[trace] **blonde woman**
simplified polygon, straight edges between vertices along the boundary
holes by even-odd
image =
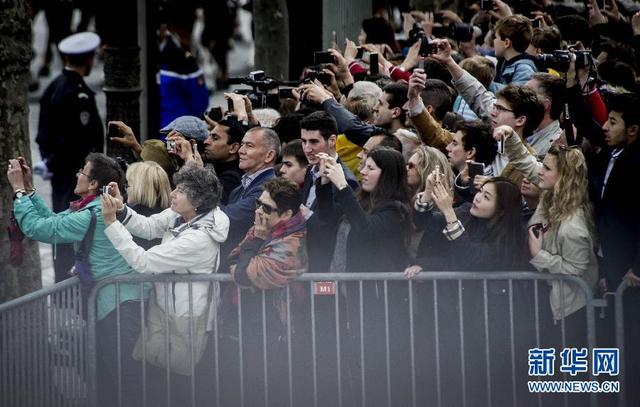
[[[441,179],[442,184],[447,190],[451,190],[453,185],[454,175],[450,164],[446,156],[439,150],[433,147],[422,145],[416,148],[406,164],[407,168],[407,182],[411,191],[413,196],[424,191],[428,175],[432,173],[437,165],[440,169],[440,172],[444,175]]]
[[[494,138],[505,138],[505,151],[509,157],[509,161],[533,183],[538,185],[542,192],[538,206],[529,223],[529,248],[532,258],[530,262],[538,271],[579,276],[592,288],[596,285],[598,274],[598,267],[594,249],[595,245],[595,237],[591,203],[588,196],[588,180],[586,160],[582,152],[578,147],[552,146],[541,164],[526,150],[519,137],[510,137],[514,134],[512,129],[506,126],[496,128]],[[554,321],[564,320],[566,336],[566,344],[572,346],[585,343],[586,335],[585,296],[576,285],[553,281],[551,285],[550,302]]]
[[[127,187],[127,205],[140,214],[148,216],[161,212],[170,206],[170,199],[171,187],[168,176],[164,169],[158,163],[151,161],[143,161],[131,164],[127,169],[126,175]],[[149,241],[134,236],[134,241],[143,248],[148,249],[160,243],[161,239],[157,239]]]

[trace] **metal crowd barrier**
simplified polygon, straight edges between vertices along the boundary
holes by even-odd
[[[500,386],[507,395],[508,405],[519,406],[527,389],[519,387],[522,373],[516,371],[516,359],[521,356],[518,342],[520,294],[516,287],[522,280],[533,286],[534,311],[529,319],[534,325],[532,345],[542,346],[541,309],[549,308],[548,297],[540,293],[549,280],[559,280],[577,285],[586,299],[586,345],[590,350],[596,346],[595,307],[600,306],[584,280],[571,276],[524,272],[423,272],[409,281],[401,273],[307,274],[297,279],[298,287],[288,286],[283,290],[285,329],[281,336],[271,335],[268,316],[272,298],[269,291],[248,292],[235,287],[230,275],[137,275],[119,276],[99,281],[89,295],[86,322],[82,316],[84,307],[77,278],[0,305],[0,406],[98,406],[98,355],[101,350],[96,344],[96,300],[99,290],[109,285],[137,284],[142,293],[143,283],[152,282],[165,288],[174,283],[209,283],[235,293],[235,332],[221,332],[219,312],[213,313],[207,352],[197,366],[191,366],[191,375],[177,376],[168,369],[160,374],[163,403],[153,404],[158,395],[146,389],[155,368],[142,363],[142,405],[172,405],[174,385],[185,391],[183,405],[243,406],[270,405],[356,406],[363,405],[427,405],[421,397],[428,392],[431,406],[499,406],[501,394],[492,390]],[[506,288],[503,331],[507,376],[494,378],[493,331],[496,316],[489,305],[493,284],[499,282]],[[625,287],[623,283],[616,292],[616,335],[620,352],[620,383],[624,384],[622,297]],[[394,309],[399,289],[406,293],[406,301],[399,304],[408,311],[407,324],[399,324]],[[526,397],[528,405],[570,405],[569,396],[560,396],[560,404],[550,404],[540,393]],[[337,283],[333,296],[314,296],[315,283],[328,281]],[[119,306],[115,312],[118,361],[131,356],[122,353],[120,320],[122,316]],[[371,358],[370,322],[379,323],[378,355]],[[469,282],[475,282],[471,288],[481,290],[476,308],[466,309]],[[118,363],[116,405],[128,405],[122,398],[122,366]],[[371,295],[382,307],[375,321],[368,315]],[[405,359],[399,360],[394,346],[399,338],[406,344]],[[258,311],[244,306],[247,295],[257,298]],[[292,320],[304,314],[309,326],[300,329]],[[598,406],[598,395],[590,394],[583,405]],[[466,349],[476,341],[482,342],[482,349],[476,354]],[[140,302],[140,326],[145,324],[146,306]],[[399,369],[407,376],[399,390],[396,375]],[[396,402],[399,391],[406,391],[406,403]],[[299,295],[302,286],[304,306],[291,301]],[[451,377],[455,379],[456,403],[452,402]],[[485,390],[480,397],[473,394],[479,384]],[[194,310],[191,287],[189,293],[190,313]],[[380,399],[371,399],[371,391],[380,391]],[[563,322],[560,327],[563,345],[566,334]],[[268,352],[274,344],[280,353],[275,355]],[[618,406],[624,406],[624,393],[620,393]],[[371,365],[380,370],[370,375]],[[273,356],[283,359],[272,365]],[[589,372],[587,380],[598,380]],[[227,389],[230,379],[234,390]]]
[[[412,280],[407,280],[401,273],[307,274],[298,279],[308,285],[308,292],[313,293],[314,282],[329,281],[352,284],[355,293],[356,319],[349,322],[358,325],[354,335],[357,349],[347,352],[340,348],[345,346],[344,333],[346,316],[342,312],[344,298],[338,288],[332,299],[336,317],[330,320],[335,337],[320,340],[317,335],[328,327],[319,325],[316,310],[318,299],[314,294],[309,296],[310,340],[307,350],[311,355],[309,394],[304,405],[368,405],[374,401],[366,401],[372,385],[386,390],[380,405],[394,405],[392,399],[395,362],[392,350],[394,338],[409,336],[410,374],[407,389],[411,395],[409,405],[421,405],[416,396],[422,386],[417,371],[422,368],[416,358],[417,354],[423,351],[422,338],[414,338],[416,330],[423,327],[416,326],[414,296],[416,286],[432,280],[433,292],[435,355],[434,365],[436,378],[434,406],[449,405],[442,370],[447,361],[441,359],[441,347],[450,344],[449,338],[440,338],[440,325],[451,321],[438,321],[437,309],[447,298],[439,298],[438,289],[445,281],[457,282],[457,307],[460,319],[454,323],[460,328],[459,340],[461,353],[459,362],[461,405],[491,405],[497,394],[491,394],[491,387],[501,384],[491,382],[489,331],[490,317],[487,306],[488,286],[499,279],[508,283],[508,301],[509,331],[510,381],[501,385],[511,386],[510,405],[518,405],[526,388],[515,390],[516,378],[514,326],[514,301],[513,284],[517,281],[531,281],[534,287],[535,297],[535,342],[539,346],[541,335],[539,310],[548,306],[548,297],[539,297],[539,283],[551,280],[559,280],[577,285],[586,297],[586,344],[590,350],[595,347],[595,312],[591,289],[579,277],[525,272],[423,272]],[[268,374],[273,369],[268,362],[268,344],[265,291],[261,291],[262,315],[258,315],[258,332],[243,332],[243,318],[250,318],[242,308],[242,296],[247,294],[238,288],[237,328],[239,371],[235,372],[239,391],[237,403],[241,406],[253,406],[256,401],[246,400],[253,393],[259,392],[258,405],[270,406],[279,393],[270,387],[271,379]],[[485,330],[478,335],[486,337],[485,354],[480,358],[486,360],[486,379],[489,389],[482,400],[470,399],[466,392],[473,379],[465,360],[463,284],[467,281],[479,281],[483,287],[484,307],[480,312]],[[153,282],[162,284],[208,282],[228,283],[231,277],[227,275],[173,275],[151,276],[137,275],[133,276],[120,276],[102,281],[96,286],[89,300],[89,386],[90,406],[96,405],[98,363],[96,358],[95,301],[97,289],[110,284]],[[363,315],[366,311],[364,302],[363,285],[376,280],[380,286],[377,294],[384,304],[384,311],[381,316],[384,347],[381,355],[383,370],[380,383],[366,383],[364,366],[375,361],[365,356],[366,327]],[[215,350],[212,360],[205,360],[201,363],[213,365],[211,381],[203,384],[195,374],[188,378],[188,405],[198,405],[196,389],[205,386],[213,388],[211,405],[225,405],[218,392],[225,390],[219,379],[226,375],[228,366],[221,366],[221,357],[227,356],[220,348],[217,318],[213,325],[212,341],[207,345]],[[400,281],[407,285],[409,317],[408,332],[393,332],[391,327],[389,285]],[[300,378],[294,360],[296,356],[292,350],[295,335],[289,322],[282,351],[286,353],[285,373],[280,377],[286,381],[284,405],[297,406],[294,381]],[[337,397],[335,403],[324,403],[328,395],[320,391],[320,382],[326,378],[326,370],[321,372],[320,364],[326,362],[327,355],[318,353],[320,347],[326,348],[328,342],[334,342],[336,351],[332,354],[336,387],[331,392]],[[246,369],[248,347],[242,349],[247,338],[256,334],[262,351],[252,368]],[[162,390],[167,392],[167,405],[170,405],[172,376],[167,370]],[[291,288],[286,286],[286,318],[290,322],[292,313],[290,308]],[[592,393],[588,398],[588,406],[598,406],[598,396]],[[248,384],[248,375],[254,374],[259,378],[252,384]],[[539,406],[544,404],[541,396],[531,395]],[[560,327],[563,343],[565,336],[564,321]],[[568,396],[561,397],[564,405],[568,405]],[[144,320],[144,307],[141,306],[141,324]],[[354,371],[349,372],[347,366],[355,364]],[[347,390],[349,378],[355,385]],[[589,373],[589,381],[597,379]],[[145,393],[142,405],[148,401]]]
[[[86,404],[87,396],[86,340],[87,324],[82,318],[82,304],[79,280],[75,277],[65,281],[0,305],[0,406],[12,407],[51,406],[82,406]]]

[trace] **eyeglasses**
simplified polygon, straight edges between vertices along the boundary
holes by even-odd
[[[493,104],[493,109],[499,113],[508,112],[514,113],[513,112],[515,111],[497,104]]]
[[[77,175],[81,174],[87,177],[88,178],[89,178],[91,177],[87,174],[83,172],[83,168],[80,168],[76,174]]]
[[[263,202],[258,198],[255,201],[256,209],[262,207],[263,212],[267,215],[269,215],[277,211],[277,208],[272,207],[268,205]]]

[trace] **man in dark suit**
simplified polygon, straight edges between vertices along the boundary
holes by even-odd
[[[596,217],[600,246],[598,251],[602,271],[609,291],[614,291],[624,279],[631,285],[625,292],[624,300],[625,320],[625,349],[627,388],[627,405],[637,405],[640,400],[640,369],[637,362],[640,357],[640,351],[636,345],[640,339],[640,324],[637,313],[640,308],[640,252],[640,213],[637,200],[631,197],[631,190],[637,183],[636,177],[640,174],[640,142],[638,138],[640,131],[640,117],[637,113],[640,99],[630,94],[623,94],[610,97],[608,101],[608,118],[602,128],[606,145],[596,157],[590,169],[594,186]]]
[[[240,185],[229,194],[228,204],[220,206],[230,220],[230,228],[228,236],[223,248],[223,259],[226,259],[226,255],[239,243],[253,224],[256,200],[262,193],[264,184],[275,176],[274,164],[280,152],[280,141],[275,131],[267,128],[255,127],[246,132],[242,140],[242,144],[238,151],[239,159],[239,168],[244,171]]]
[[[335,119],[326,112],[319,111],[306,116],[300,123],[303,151],[309,163],[304,179],[303,190],[303,204],[314,212],[307,221],[307,239],[308,273],[329,273],[335,247],[339,222],[339,218],[321,219],[318,213],[318,204],[316,198],[316,187],[321,181],[319,170],[319,154],[323,153],[336,158],[342,167],[349,185],[355,191],[359,186],[354,174],[337,158],[336,148],[337,126]],[[315,282],[309,294],[314,296],[314,318],[316,331],[317,354],[324,356],[320,360],[316,360],[318,375],[318,392],[324,396],[327,405],[338,404],[331,389],[337,388],[335,344],[336,337],[335,322],[335,297],[339,292],[334,282],[323,283]],[[298,332],[298,346],[302,347],[311,342],[311,323],[307,316],[311,313],[310,302],[297,304],[296,311],[306,323],[300,324]],[[334,285],[333,295],[315,295],[316,288],[328,284]],[[300,358],[301,366],[312,367],[313,359]],[[311,391],[312,387],[310,382],[300,383],[300,387]],[[331,193],[337,193],[334,186]]]
[[[300,122],[303,150],[309,163],[303,186],[303,202],[307,208],[316,211],[317,207],[315,188],[320,179],[318,153],[324,153],[337,158],[336,148],[337,126],[335,119],[326,112],[318,111],[307,116]],[[309,260],[309,272],[328,273],[334,249],[337,223],[331,224],[321,220],[315,213],[307,222],[308,235],[307,240],[307,249]],[[342,166],[349,186],[355,191],[358,187],[358,181],[351,171],[338,158],[337,160]]]

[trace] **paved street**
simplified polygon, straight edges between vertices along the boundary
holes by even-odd
[[[251,41],[250,23],[251,19],[251,14],[241,9],[239,13],[240,23],[240,30],[242,37],[245,41],[236,41],[234,47],[229,56],[229,62],[230,76],[244,76],[251,70],[253,63],[253,45]],[[36,140],[39,112],[39,102],[41,95],[49,84],[58,74],[62,68],[61,62],[56,53],[48,78],[40,78],[40,86],[38,90],[30,94],[29,103],[30,107],[29,120],[32,159],[34,163],[40,161],[40,156]],[[34,21],[33,33],[34,37],[34,49],[36,56],[32,62],[31,71],[35,75],[42,64],[42,60],[45,48],[47,28],[43,14],[39,13]],[[97,59],[92,73],[86,80],[87,84],[95,91],[98,109],[104,120],[106,116],[106,102],[105,95],[102,91],[103,76],[103,65],[101,60]],[[40,252],[42,271],[42,281],[44,287],[53,284],[54,276],[52,262],[52,246],[47,244],[40,244]],[[50,183],[36,176],[34,182],[37,190],[50,204],[51,194]],[[215,65],[206,62],[201,65],[209,80],[215,77]],[[224,98],[221,92],[214,92],[211,97],[211,105],[223,105]],[[201,30],[201,26],[198,22],[194,30],[195,34]]]

